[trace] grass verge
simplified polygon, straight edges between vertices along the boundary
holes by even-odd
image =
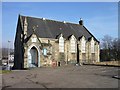
[[[4,74],[12,72],[9,70],[0,70],[0,74]]]

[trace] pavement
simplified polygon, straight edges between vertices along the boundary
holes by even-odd
[[[118,75],[118,71],[120,70],[118,67],[112,67],[96,66],[84,65],[82,66],[75,66],[53,67],[48,67],[34,68],[30,70],[14,70],[10,73],[4,74],[2,76],[2,87],[5,88],[47,88],[45,89],[52,88],[118,88],[118,81],[119,79],[112,77]]]

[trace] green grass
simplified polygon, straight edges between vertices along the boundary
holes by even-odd
[[[4,74],[12,72],[9,70],[0,70],[0,74]]]

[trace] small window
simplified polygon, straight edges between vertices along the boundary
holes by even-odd
[[[34,37],[33,39],[32,37],[32,42],[36,42],[37,40],[38,39]]]
[[[45,47],[43,50],[43,55],[45,55],[46,57],[47,53],[47,49]]]

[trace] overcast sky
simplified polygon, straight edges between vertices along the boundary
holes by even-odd
[[[57,3],[50,2],[52,3],[45,2],[47,3],[37,2],[36,3],[30,2],[22,2],[24,3],[16,2],[17,3],[11,2],[3,2],[2,5],[2,39],[3,47],[7,47],[8,43],[7,42],[9,39],[11,42],[11,48],[13,48],[15,36],[17,23],[18,17],[19,14],[27,16],[33,16],[42,18],[43,17],[49,19],[60,21],[72,22],[73,23],[78,23],[80,18],[82,18],[84,22],[84,26],[99,40],[103,38],[104,35],[109,35],[115,38],[118,36],[118,3],[116,2],[88,2],[80,2],[75,3],[71,2],[63,3]]]

